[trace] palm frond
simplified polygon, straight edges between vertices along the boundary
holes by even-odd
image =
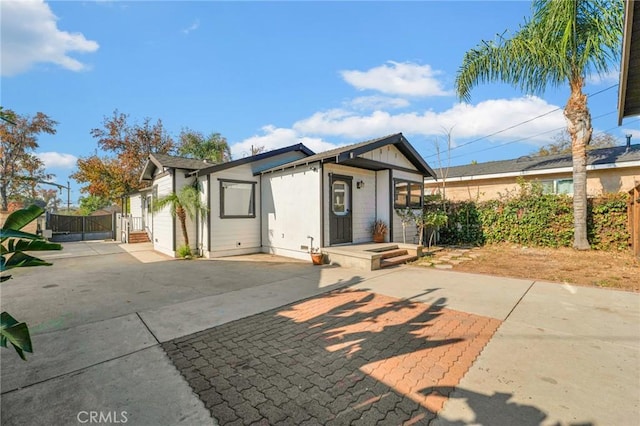
[[[468,102],[472,88],[481,83],[502,82],[512,85],[528,93],[542,94],[548,85],[555,86],[582,79],[593,72],[604,74],[618,57],[622,30],[623,5],[621,0],[536,0],[533,4],[534,13],[531,21],[526,21],[512,37],[508,38],[501,34],[493,41],[483,41],[465,54],[456,78],[456,90],[459,98]]]

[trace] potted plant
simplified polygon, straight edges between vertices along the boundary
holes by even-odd
[[[383,243],[385,240],[385,236],[388,230],[388,226],[383,220],[377,219],[372,222],[372,223],[370,228],[374,243]]]
[[[314,265],[322,265],[323,263],[324,257],[323,253],[321,253],[319,248],[313,248],[313,246],[310,250],[311,258]]]

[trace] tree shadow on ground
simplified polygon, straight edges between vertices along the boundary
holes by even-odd
[[[465,403],[467,408],[473,415],[473,419],[450,419],[440,416],[434,423],[439,426],[493,425],[540,426],[547,418],[548,414],[534,406],[511,401],[514,394],[498,392],[489,395],[459,387],[439,386],[423,388],[419,392],[425,395],[441,395],[450,399],[449,404],[454,403],[458,406],[457,399]],[[571,426],[593,426],[592,422],[581,422],[579,423],[570,423]],[[551,426],[561,426],[563,423],[557,422]]]
[[[426,425],[434,417],[444,401],[440,399],[434,403],[418,391],[447,378],[447,369],[453,366],[456,356],[445,362],[445,354],[451,347],[459,351],[470,350],[472,336],[454,334],[456,328],[475,324],[477,316],[446,310],[446,298],[441,298],[431,305],[379,295],[360,290],[338,290],[163,344],[165,351],[220,424],[261,422],[265,424],[402,424],[407,421]],[[425,294],[436,290],[427,288]]]

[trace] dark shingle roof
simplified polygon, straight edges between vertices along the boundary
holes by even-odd
[[[199,170],[211,166],[212,164],[203,160],[181,157],[158,153],[151,153],[142,171],[141,180],[149,180],[153,179],[153,176],[156,169],[168,168],[190,170]]]
[[[571,154],[558,154],[560,155],[540,156],[526,156],[515,159],[474,164],[450,167],[446,173],[446,178],[469,177],[475,177],[486,175],[504,174],[533,171],[539,171],[562,168],[572,168],[572,158]],[[626,146],[596,149],[588,152],[587,164],[595,166],[633,161],[640,161],[640,144],[630,146],[628,150]],[[442,176],[440,168],[437,176]]]
[[[392,144],[415,166],[417,170],[425,176],[435,176],[434,172],[400,132],[391,135],[337,148],[323,152],[264,171],[264,173],[297,166],[314,162],[332,162],[359,167],[374,168],[377,166],[372,162],[366,163],[361,159],[356,158],[360,155],[381,147]],[[379,163],[379,167],[383,166]]]
[[[255,155],[224,163],[214,165],[208,164],[206,168],[202,168],[198,171],[198,175],[205,175],[241,165],[270,158],[290,152],[299,151],[305,155],[310,156],[314,155],[314,152],[301,143],[293,145],[260,153]]]
[[[158,153],[154,153],[149,155],[152,162],[154,158],[155,160],[156,166],[163,167],[192,170],[198,170],[203,168],[210,167],[213,163],[204,161],[204,160],[181,157]]]

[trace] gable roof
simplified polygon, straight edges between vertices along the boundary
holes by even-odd
[[[270,158],[279,155],[291,152],[299,151],[306,156],[313,156],[314,152],[301,143],[265,152],[228,162],[212,165],[208,164],[205,168],[201,168],[197,170],[197,175],[201,176],[213,173],[234,167],[245,164]]]
[[[401,133],[397,133],[391,135],[337,148],[313,155],[303,159],[295,161],[263,171],[262,173],[266,173],[316,162],[341,164],[361,168],[372,170],[381,170],[398,168],[393,165],[358,157],[361,155],[379,148],[389,145],[394,145],[423,176],[429,176],[436,177],[435,173]]]
[[[572,157],[570,153],[546,156],[526,156],[514,159],[450,167],[446,175],[446,179],[459,178],[459,180],[471,179],[504,177],[512,175],[539,174],[568,171],[572,171]],[[587,160],[588,169],[608,168],[614,165],[619,166],[625,166],[640,165],[640,143],[629,147],[623,146],[597,149],[588,151]],[[443,176],[438,168],[438,176]]]
[[[151,180],[156,169],[170,168],[174,169],[197,170],[211,166],[211,163],[209,163],[204,160],[181,157],[157,153],[151,153],[145,165],[141,176],[141,180]]]
[[[623,118],[638,115],[640,115],[640,5],[640,1],[625,1],[625,18],[624,22],[622,56],[620,71],[620,77],[618,107],[618,125],[622,124]]]

